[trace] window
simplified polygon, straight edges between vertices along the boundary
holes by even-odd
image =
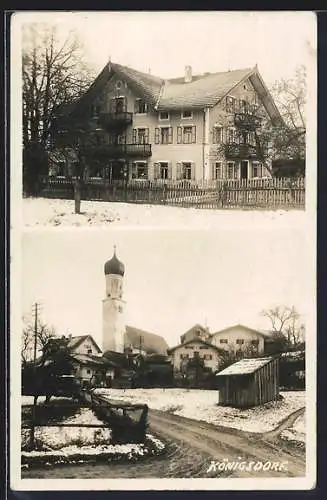
[[[235,163],[233,162],[228,162],[227,165],[227,177],[228,179],[232,179],[237,178],[237,171],[235,167]]]
[[[159,111],[159,120],[168,120],[169,118],[169,113],[165,111],[161,111],[160,113]]]
[[[228,340],[226,339],[221,339],[219,340],[220,344],[227,344],[228,342]]]
[[[122,86],[122,83],[119,79],[116,83],[115,88],[118,90],[120,90]]]
[[[234,113],[235,111],[236,99],[230,96],[227,96],[226,99],[226,108],[225,108],[227,113]]]
[[[148,166],[146,162],[134,162],[132,165],[132,179],[147,179],[148,177]]]
[[[262,175],[262,166],[261,164],[256,162],[257,163],[253,163],[252,168],[252,177],[261,177]]]
[[[235,143],[236,141],[236,130],[234,128],[230,127],[227,130],[227,143],[230,144]]]
[[[91,370],[89,369],[87,369],[86,372],[87,374],[91,374]]]
[[[236,344],[240,345],[244,344],[244,339],[236,339]]]
[[[155,130],[155,144],[171,144],[173,141],[173,131],[172,127],[164,127],[158,128],[158,126]]]
[[[141,99],[136,99],[135,104],[135,113],[138,114],[146,114],[147,112],[147,103]]]
[[[207,348],[206,346],[200,346],[200,350],[203,350]]]
[[[63,161],[59,161],[57,164],[57,176],[65,176],[65,170],[66,172],[65,166],[65,162]]]
[[[133,144],[145,144],[149,143],[149,129],[147,128],[139,128],[137,129],[133,129]]]
[[[184,111],[182,111],[181,116],[182,119],[192,118],[193,116],[193,115],[192,111],[188,110]]]
[[[223,127],[219,126],[214,126],[213,129],[213,133],[212,142],[215,144],[222,143],[223,141]]]
[[[87,351],[87,354],[91,355],[92,354],[92,350],[90,347]]]
[[[168,179],[170,177],[169,172],[169,166],[168,162],[160,162],[160,170],[159,174],[161,179]]]
[[[249,104],[246,100],[241,100],[240,103],[240,110],[242,113],[246,113],[248,112],[248,108]]]
[[[259,344],[259,340],[258,339],[254,339],[250,341],[251,345],[256,346],[260,345]]]
[[[177,143],[182,144],[180,143],[187,144],[196,143],[196,126],[185,126],[181,127],[177,127]]]
[[[212,166],[212,178],[213,180],[222,179],[223,175],[222,174],[222,162],[215,162]]]
[[[126,112],[127,106],[127,102],[125,97],[116,97],[111,100],[111,112],[117,114]]]
[[[192,164],[189,162],[183,162],[182,165],[182,179],[188,180],[192,179]]]

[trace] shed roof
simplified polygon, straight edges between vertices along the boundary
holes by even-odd
[[[263,358],[246,358],[236,362],[231,365],[220,372],[215,375],[217,376],[224,376],[239,375],[250,374],[255,372],[272,361],[275,358],[271,357],[267,357]]]

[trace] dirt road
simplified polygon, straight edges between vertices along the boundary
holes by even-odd
[[[22,472],[22,477],[49,478],[151,478],[238,477],[300,477],[305,475],[305,456],[304,452],[278,440],[278,431],[271,437],[267,434],[252,434],[224,427],[220,427],[167,413],[149,409],[149,431],[158,437],[166,443],[166,452],[162,456],[149,458],[138,462],[126,464],[118,463],[103,464],[99,463],[26,470]],[[265,462],[284,462],[284,470],[278,471],[273,470],[265,471],[220,471],[211,466],[212,471],[208,472],[212,461],[220,462],[226,459],[230,461]],[[283,428],[287,425],[284,420]]]

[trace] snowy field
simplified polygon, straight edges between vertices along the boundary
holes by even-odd
[[[256,407],[245,410],[218,406],[218,391],[175,389],[96,389],[95,393],[104,395],[113,400],[121,400],[126,402],[147,404],[149,408],[168,412],[185,417],[204,421],[216,425],[236,428],[243,431],[263,433],[272,430],[286,417],[291,413],[305,406],[305,391],[298,391],[282,392],[283,400],[276,402],[267,403],[261,407]]]
[[[58,227],[113,226],[129,226],[164,227],[221,228],[225,227],[231,229],[249,224],[251,228],[264,227],[269,223],[269,227],[279,229],[292,227],[293,229],[302,228],[306,215],[306,211],[296,210],[282,210],[272,211],[199,209],[165,206],[106,202],[82,201],[81,206],[82,213],[78,215],[74,213],[74,200],[68,200],[38,198],[23,198],[23,224],[27,227]]]

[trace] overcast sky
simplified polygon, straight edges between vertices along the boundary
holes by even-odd
[[[298,310],[305,315],[307,307],[312,305],[312,277],[309,273],[308,249],[303,231],[289,230],[272,231],[268,228],[251,232],[247,227],[246,231],[228,231],[218,232],[183,230],[156,231],[138,230],[105,230],[33,231],[23,234],[23,274],[22,278],[23,312],[29,314],[34,301],[40,302],[42,319],[56,328],[58,334],[67,333],[78,335],[90,333],[100,344],[102,337],[102,301],[105,291],[104,262],[112,256],[113,244],[117,244],[117,255],[125,263],[124,298],[126,302],[126,316],[127,324],[163,335],[170,346],[177,343],[181,334],[197,322],[208,325],[212,332],[239,322],[252,327],[265,328],[269,326],[259,313],[263,309],[275,304],[295,305]]]
[[[263,77],[268,85],[277,79],[291,77],[299,64],[307,64],[309,56],[315,54],[316,42],[315,38],[316,22],[315,14],[310,12],[255,12],[251,11],[237,12],[214,11],[210,12],[80,12],[33,12],[16,14],[17,23],[44,21],[56,25],[61,32],[65,34],[70,30],[76,31],[85,45],[87,59],[99,72],[111,57],[112,61],[147,72],[150,68],[153,74],[163,77],[179,76],[183,74],[185,65],[191,65],[194,73],[225,71],[229,69],[251,67],[257,64]]]

